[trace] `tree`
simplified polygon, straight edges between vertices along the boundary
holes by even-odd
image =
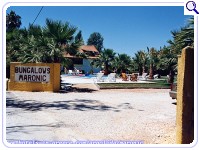
[[[29,26],[27,30],[25,29],[27,31],[23,31],[26,32],[24,33],[28,35],[32,35],[37,38],[38,37],[44,36],[43,35],[43,30],[41,26],[39,25],[35,25],[29,24]]]
[[[135,58],[134,56],[133,60],[137,66],[139,73],[141,74],[146,72],[146,68],[148,57],[146,56],[148,56],[146,52],[142,50],[141,50],[136,53],[135,54]]]
[[[152,48],[149,49],[147,46],[148,53],[149,65],[149,79],[153,79],[154,71],[156,64],[157,62],[158,64],[158,56],[157,58],[158,53],[156,49],[152,47]]]
[[[168,73],[169,77],[168,81],[169,83],[173,83],[174,79],[175,71],[177,70],[177,66],[178,58],[177,54],[175,53],[174,52],[168,45],[168,47],[165,46],[161,49],[159,57],[160,62],[159,60],[159,65],[158,65],[161,70],[166,70]]]
[[[101,35],[100,33],[96,32],[95,32],[91,34],[87,42],[87,45],[94,45],[99,52],[101,52],[103,47],[105,47],[103,45],[103,41],[104,39]]]
[[[16,57],[16,61],[20,61],[25,63],[29,62],[33,62],[58,63],[62,62],[63,63],[68,62],[63,56],[63,54],[66,50],[67,52],[72,49],[76,51],[79,48],[81,41],[75,41],[74,35],[76,31],[76,28],[72,26],[67,23],[63,23],[60,21],[54,21],[47,19],[46,22],[46,26],[42,28],[40,26],[36,25],[29,25],[29,29],[24,29],[17,32],[16,31],[16,34],[14,29],[11,33],[15,33],[13,36],[10,36],[10,34],[8,34],[7,39],[7,49],[9,49],[10,56],[14,56],[12,59]],[[15,47],[12,46],[14,45]]]
[[[113,61],[113,66],[115,67],[115,71],[116,69],[118,73],[129,71],[133,70],[132,69],[131,66],[132,68],[131,64],[132,62],[131,57],[126,54],[118,54],[117,58],[116,56],[114,63]]]
[[[83,41],[82,31],[79,31],[75,37],[75,41],[78,42],[80,42],[81,45],[84,45],[84,39]]]
[[[68,47],[72,42],[74,37],[73,36],[75,33],[77,29],[77,28],[71,25],[67,22],[63,23],[60,21],[54,21],[50,19],[46,19],[46,26],[44,28],[44,32],[46,36],[53,38],[56,43],[61,46],[66,46]]]
[[[21,17],[14,12],[15,11],[11,11],[10,13],[6,15],[6,31],[11,31],[15,29],[19,29],[21,25]]]
[[[104,69],[104,74],[106,75],[110,73],[112,71],[113,67],[112,65],[114,60],[115,60],[115,55],[117,54],[113,51],[115,50],[109,49],[104,49],[100,54],[99,58],[96,59],[91,62],[91,65],[97,67]]]
[[[178,42],[184,44],[184,47],[188,46],[188,45],[187,41],[190,40],[191,40],[189,44],[192,46],[193,46],[194,42],[194,17],[193,17],[189,19],[188,18],[188,22],[186,26],[182,28],[181,29],[181,30],[177,36],[177,38],[176,36]]]
[[[187,46],[188,44],[188,40],[190,41],[190,45],[193,46],[194,46],[194,17],[193,17],[188,20],[188,24],[184,27],[183,27],[179,30],[171,31],[171,33],[173,38],[174,39],[166,41],[170,44],[169,46],[164,48],[163,52],[164,54],[163,56],[161,65],[164,64],[163,66],[167,66],[164,68],[167,69],[169,72],[169,82],[172,83],[173,83],[175,71],[177,70],[177,64],[178,60],[177,55],[180,55],[183,48]]]
[[[172,31],[171,32],[173,39],[174,40],[170,40],[166,41],[170,44],[170,49],[172,49],[175,53],[180,54],[183,48],[187,46],[188,45],[187,41],[190,40],[191,42],[191,46],[193,46],[194,42],[194,17],[193,17],[188,20],[188,24],[184,27],[183,26],[180,30],[176,30]]]
[[[6,67],[8,71],[7,72],[6,76],[9,77],[9,72],[10,62],[15,61],[17,61],[17,57],[15,55],[16,51],[20,50],[19,49],[19,45],[21,42],[23,38],[20,33],[21,31],[19,29],[21,25],[21,17],[18,15],[13,11],[10,12],[10,13],[6,15]]]
[[[77,29],[77,28],[71,25],[67,22],[63,23],[60,21],[55,21],[48,19],[46,19],[46,25],[44,29],[44,35],[48,37],[53,39],[55,41],[56,45],[56,47],[59,47],[61,51],[59,52],[63,53],[65,51],[69,53],[74,55],[78,52],[78,48],[81,46],[83,41],[79,40],[78,39],[78,35],[76,39],[75,39],[74,35]],[[56,59],[60,59],[55,55],[54,56],[54,61],[55,59],[57,63],[58,62],[61,60],[56,60]]]

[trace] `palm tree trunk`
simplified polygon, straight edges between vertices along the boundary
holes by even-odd
[[[105,67],[104,74],[104,75],[108,75],[109,74],[108,69],[108,67]]]
[[[169,81],[167,82],[172,83],[174,82],[174,71],[172,70],[170,70],[169,77]]]
[[[142,70],[142,74],[145,73],[145,65],[143,65]]]
[[[150,70],[149,75],[149,79],[153,79],[153,66],[151,62],[150,65]]]

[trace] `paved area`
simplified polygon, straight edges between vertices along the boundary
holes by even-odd
[[[94,140],[143,140],[146,144],[163,143],[167,143],[171,144],[175,143],[175,129],[176,105],[172,104],[176,101],[169,98],[169,90],[159,89],[131,89],[127,90],[120,89],[122,90],[106,90],[79,92],[75,91],[66,93],[31,92],[7,92],[6,99],[7,106],[6,113],[6,140],[32,140],[61,141]]]

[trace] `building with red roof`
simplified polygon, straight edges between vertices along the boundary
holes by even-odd
[[[72,69],[72,70],[76,68],[77,69],[83,71],[85,73],[89,73],[93,72],[96,73],[100,71],[102,69],[98,68],[95,68],[90,65],[90,62],[95,59],[99,57],[99,52],[95,47],[94,45],[83,45],[81,46],[80,46],[78,50],[78,54],[76,54],[64,53],[64,57],[71,59],[73,63],[73,66],[70,68],[66,68],[68,69]],[[81,54],[82,56],[86,56],[86,58],[82,57],[81,58]]]

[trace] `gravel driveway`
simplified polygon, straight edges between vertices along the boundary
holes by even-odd
[[[175,131],[176,105],[172,104],[176,101],[169,98],[169,90],[163,89],[127,89],[125,90],[105,90],[86,92],[51,93],[45,92],[7,92],[6,127],[6,136],[7,140],[32,140],[59,141],[94,140],[141,140],[149,144],[160,143],[168,143],[172,144],[175,143]]]

